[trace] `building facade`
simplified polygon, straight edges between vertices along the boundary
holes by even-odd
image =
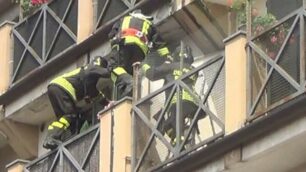
[[[0,84],[0,171],[104,171],[164,171],[231,172],[258,171],[269,172],[301,172],[306,170],[306,148],[304,147],[306,131],[305,104],[305,2],[300,0],[175,0],[53,0],[38,7],[28,16],[23,16],[17,6],[6,0],[0,0],[0,20],[0,56],[1,79]],[[159,32],[168,44],[169,49],[173,51],[184,44],[191,47],[194,58],[192,69],[168,83],[162,78],[154,81],[149,81],[140,68],[135,67],[133,97],[120,100],[111,108],[103,109],[96,103],[89,106],[85,114],[91,118],[89,128],[70,138],[55,150],[49,151],[42,148],[42,142],[45,137],[48,124],[55,119],[46,91],[48,83],[54,77],[86,64],[97,55],[106,55],[111,51],[108,34],[113,24],[121,18],[136,9],[141,9],[146,15],[152,15]],[[175,142],[160,128],[171,115],[175,115]],[[191,108],[183,106],[186,93],[196,106],[192,116],[183,117],[184,110]],[[161,65],[161,58],[152,50],[144,62],[157,66]],[[195,82],[190,86],[190,78],[196,76]],[[95,117],[98,113],[101,117],[99,122]]]

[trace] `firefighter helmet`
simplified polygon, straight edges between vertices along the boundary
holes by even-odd
[[[145,15],[140,11],[142,10],[134,10],[131,14],[130,12],[130,16],[137,18],[141,18],[140,19],[152,21],[153,20],[153,16],[149,16]]]
[[[192,49],[190,47],[186,45],[187,46],[180,47],[182,46],[178,46],[175,50],[172,55],[173,59],[175,62],[179,62],[181,58],[183,58],[183,62],[186,64],[190,65],[194,62],[194,58],[192,54]]]

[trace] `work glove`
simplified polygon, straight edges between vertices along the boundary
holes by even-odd
[[[132,76],[126,73],[124,74],[123,74],[119,76],[118,77],[115,84],[117,88],[117,92],[118,98],[119,99],[123,98],[127,96],[131,97],[132,95],[133,85],[133,81],[132,83],[133,79]]]

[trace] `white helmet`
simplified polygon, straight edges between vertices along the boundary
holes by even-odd
[[[152,21],[153,19],[153,17],[151,16],[147,16],[141,13],[141,10],[137,10],[133,11],[131,14],[130,12],[130,16],[141,19],[145,20],[149,20]]]

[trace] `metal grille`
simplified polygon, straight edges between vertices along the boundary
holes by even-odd
[[[65,143],[59,146],[57,150],[53,151],[46,155],[38,159],[33,161],[25,167],[25,171],[36,172],[49,171],[47,172],[64,171],[76,171],[80,172],[84,171],[88,172],[99,171],[99,147],[100,141],[99,136],[100,132],[99,128],[99,124],[91,129],[80,135],[79,135]]]
[[[43,65],[48,61],[53,58],[72,45],[76,43],[77,27],[77,18],[78,0],[67,0],[63,1],[59,0],[55,0],[47,4],[42,6],[42,8],[34,14],[15,26],[13,30],[14,46],[14,63],[12,83],[16,81],[36,68]]]
[[[97,10],[96,28],[98,28],[106,23],[112,19],[116,17],[126,10],[129,9],[133,8],[137,3],[141,1],[142,0],[98,0]]]
[[[250,60],[251,102],[249,114],[253,116],[249,119],[253,119],[260,115],[266,114],[272,109],[302,93],[305,87],[305,66],[300,64],[305,64],[305,59],[300,57],[305,57],[304,50],[305,40],[304,36],[305,20],[304,10],[300,9],[284,18],[264,32],[250,39],[248,46],[248,55]],[[271,35],[276,35],[277,33],[279,39],[282,33],[284,40],[275,44],[271,44],[270,41]]]
[[[201,65],[174,81],[169,83],[135,103],[133,107],[135,127],[133,131],[135,136],[134,141],[134,152],[133,154],[135,171],[149,171],[153,168],[161,168],[166,165],[173,164],[172,162],[182,156],[197,150],[197,149],[206,145],[220,137],[224,134],[224,109],[224,56],[219,56]],[[195,75],[199,75],[194,87],[189,85],[190,77]],[[185,91],[191,96],[193,101],[187,103],[182,97]],[[174,117],[174,127],[169,129],[166,124]],[[172,129],[174,132],[170,133]]]

